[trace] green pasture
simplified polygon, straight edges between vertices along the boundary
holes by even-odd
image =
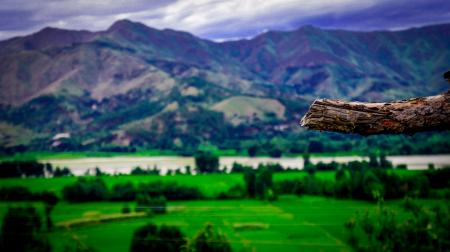
[[[136,185],[140,183],[147,183],[159,181],[164,182],[175,182],[180,184],[199,188],[202,193],[207,197],[215,197],[221,192],[227,191],[231,187],[237,184],[244,185],[243,174],[209,174],[207,175],[184,175],[168,176],[146,175],[130,175],[108,176],[103,176],[101,177],[109,188],[111,188],[116,184],[130,182]],[[4,179],[0,179],[0,187],[22,186],[26,187],[33,192],[50,191],[60,194],[64,186],[75,182],[79,177],[59,177],[57,178],[34,178],[24,179],[18,178]]]
[[[221,192],[225,192],[230,188],[236,185],[240,185],[244,186],[243,174],[206,174],[202,175],[180,175],[168,176],[146,175],[128,175],[106,176],[101,177],[110,189],[116,184],[121,183],[131,182],[136,185],[140,183],[146,183],[158,181],[165,182],[175,182],[182,185],[190,186],[199,188],[202,193],[207,197],[215,197]],[[60,195],[61,191],[64,186],[75,182],[79,177],[59,177],[57,178],[26,178],[28,179],[16,178],[0,179],[0,187],[22,186],[27,187],[31,192],[51,191]],[[292,171],[290,172],[280,172],[273,175],[274,181],[301,178],[309,175],[302,171]],[[328,180],[335,180],[335,171],[322,171],[315,174],[319,179]],[[404,170],[391,170],[402,176],[406,176],[415,174],[422,171]]]
[[[99,252],[128,251],[134,230],[143,225],[150,222],[158,224],[174,225],[179,227],[188,238],[192,238],[206,223],[210,222],[226,234],[232,246],[234,251],[350,251],[346,244],[346,233],[343,224],[358,211],[375,211],[377,205],[370,202],[346,200],[308,196],[301,197],[291,196],[282,196],[277,202],[269,202],[254,200],[225,200],[189,201],[169,202],[167,214],[149,217],[102,223],[94,223],[90,225],[71,229],[58,229],[48,234],[56,251],[62,251],[65,245],[77,239],[83,244],[96,248]],[[63,202],[58,204],[52,214],[55,223],[82,218],[95,214],[106,214],[119,213],[121,209],[126,203],[117,202],[81,203],[74,204]],[[401,200],[385,202],[388,207],[397,211],[399,220],[408,216],[400,206]],[[432,200],[418,200],[421,205],[431,207],[438,204],[448,204],[444,201]],[[4,214],[8,203],[0,203],[0,215]],[[129,204],[133,209],[135,204]]]

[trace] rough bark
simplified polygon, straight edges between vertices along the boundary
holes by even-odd
[[[362,135],[379,134],[387,134],[410,133],[432,130],[450,130],[450,91],[443,94],[434,96],[424,97],[385,103],[344,102],[340,100],[318,99],[313,102],[308,111],[301,121],[301,125],[310,129],[340,132],[347,133],[357,133]]]

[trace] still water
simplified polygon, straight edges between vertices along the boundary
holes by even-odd
[[[94,158],[64,159],[58,159],[40,160],[43,162],[50,163],[55,167],[67,167],[76,175],[81,175],[98,167],[104,172],[112,174],[123,173],[129,173],[134,168],[138,166],[145,169],[157,167],[164,175],[168,170],[172,170],[180,168],[183,169],[187,166],[195,167],[194,157],[175,157],[162,156],[160,157],[116,157]],[[298,169],[303,169],[303,157],[294,158],[284,157],[280,158],[258,157],[220,157],[220,167],[230,169],[233,163],[235,162],[255,167],[261,163],[279,163],[284,167],[288,167]],[[409,169],[427,169],[429,163],[434,164],[436,168],[441,168],[444,166],[450,166],[450,155],[422,155],[400,156],[389,156],[387,159],[392,162],[394,166],[401,164],[406,164]],[[344,157],[314,157],[310,159],[312,163],[322,162],[327,163],[334,161],[340,163],[345,163],[356,160],[368,160],[367,157],[350,156]]]

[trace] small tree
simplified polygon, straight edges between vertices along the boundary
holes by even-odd
[[[231,252],[232,250],[227,238],[227,237],[218,230],[215,229],[212,223],[207,223],[203,229],[199,231],[193,239],[188,243],[186,251],[189,252]]]
[[[148,224],[144,226],[139,228],[134,232],[131,244],[130,252],[134,252],[161,251],[168,252],[176,252],[181,251],[182,248],[186,243],[184,236],[181,232],[178,227],[162,225],[159,229],[155,224]]]
[[[137,201],[136,212],[145,212],[149,213],[162,214],[166,212],[166,198],[163,196],[159,196],[152,198],[145,194],[141,194],[137,196]]]
[[[131,211],[131,209],[129,205],[127,204],[123,206],[121,212],[124,214],[129,214]]]
[[[258,170],[250,169],[246,169],[244,175],[244,179],[248,196],[251,198],[259,197],[260,199],[264,199],[275,200],[276,196],[273,187],[272,175],[273,171],[264,166],[260,166]]]
[[[252,169],[246,169],[244,175],[244,179],[247,193],[250,198],[254,198],[256,195],[256,171]]]
[[[196,172],[201,173],[214,173],[219,172],[219,158],[215,155],[209,152],[200,152],[195,155]]]

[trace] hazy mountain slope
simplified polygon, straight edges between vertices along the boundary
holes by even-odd
[[[49,146],[52,136],[59,132],[72,132],[75,148],[89,148],[89,145],[108,144],[147,146],[154,148],[180,148],[197,145],[203,141],[223,142],[252,137],[258,132],[266,136],[278,135],[279,131],[290,132],[299,130],[295,124],[312,99],[319,96],[363,100],[386,100],[433,94],[449,88],[440,75],[450,66],[450,25],[440,25],[395,32],[354,32],[338,30],[324,30],[309,26],[286,32],[267,32],[252,39],[220,43],[204,40],[185,32],[170,30],[159,30],[126,20],[121,20],[102,32],[76,31],[47,28],[31,35],[0,42],[0,121],[5,123],[9,132],[24,132],[35,137],[28,143],[38,149]],[[258,120],[249,119],[252,115],[242,115],[235,112],[242,107],[242,111],[259,114]],[[242,117],[237,124],[235,114]],[[13,141],[8,140],[8,146],[14,146]]]
[[[295,87],[299,94],[332,97],[343,97],[365,99],[386,99],[434,93],[445,89],[446,87],[441,75],[450,64],[450,25],[438,25],[427,27],[397,32],[354,32],[335,30],[324,30],[309,26],[290,32],[269,32],[247,41],[237,41],[224,43],[226,50],[265,80],[278,85],[287,85]]]
[[[200,39],[188,33],[169,30],[157,30],[139,23],[123,20],[115,23],[105,32],[70,31],[48,28],[30,36],[8,40],[0,43],[0,75],[1,101],[5,104],[21,104],[44,93],[53,93],[63,90],[79,94],[87,91],[98,99],[161,82],[174,83],[174,78],[187,77],[201,77],[208,81],[244,92],[258,92],[258,88],[252,88],[254,83],[284,85],[295,89],[298,95],[328,96],[367,99],[387,99],[432,93],[444,89],[446,84],[439,77],[450,62],[450,25],[441,25],[396,32],[353,32],[334,30],[324,30],[309,26],[290,32],[269,32],[248,40],[218,43]]]

